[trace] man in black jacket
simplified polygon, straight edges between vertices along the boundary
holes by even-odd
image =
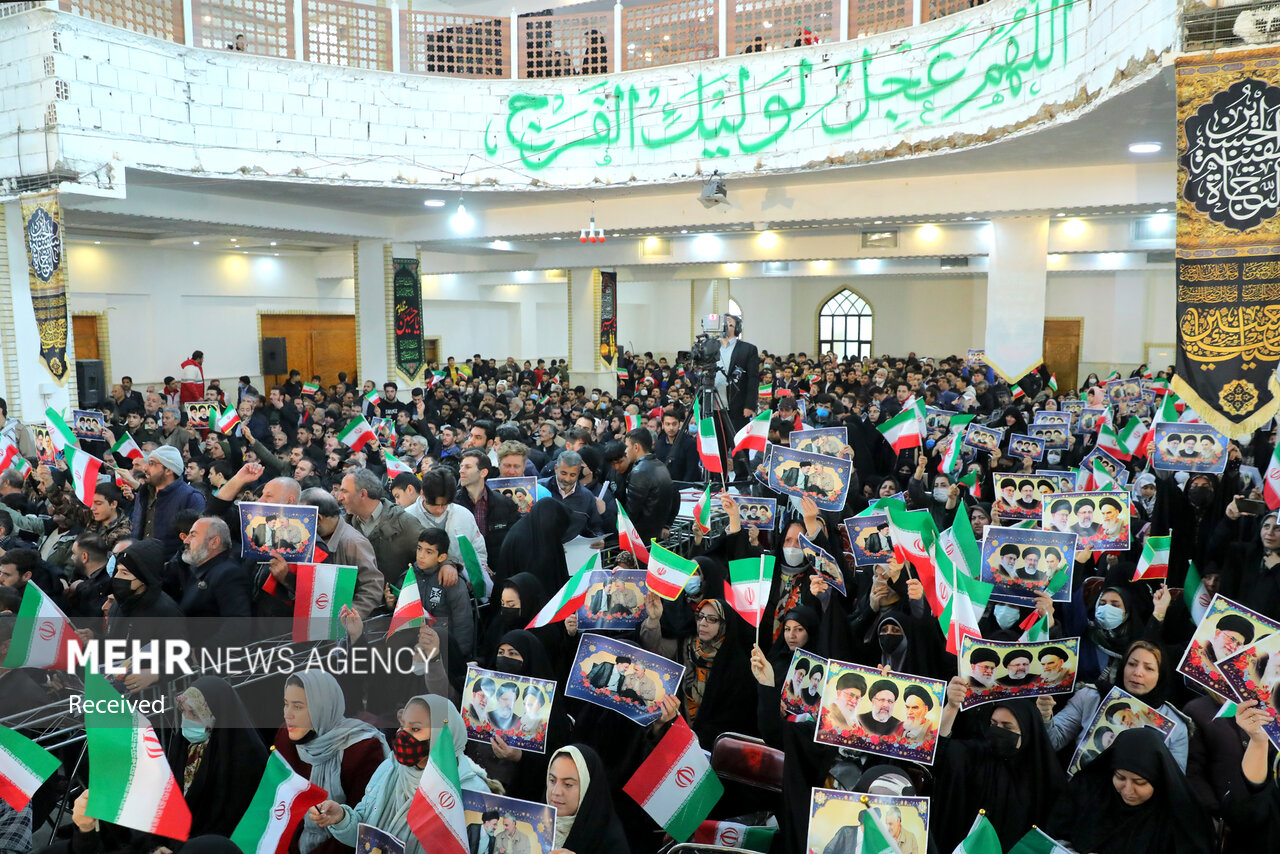
[[[493,561],[501,552],[501,547],[508,531],[519,519],[519,510],[512,499],[487,487],[487,478],[495,473],[486,453],[478,449],[470,449],[463,453],[460,468],[460,484],[454,496],[454,502],[469,511],[475,519],[481,535],[484,539],[488,557]]]
[[[683,408],[675,407],[663,412],[662,427],[654,447],[654,455],[666,464],[673,481],[692,482],[701,480],[700,462],[693,438],[683,429],[685,414]]]
[[[189,569],[182,581],[182,595],[177,604],[188,619],[188,635],[196,644],[211,648],[234,645],[236,639],[242,639],[248,619],[253,615],[251,581],[241,562],[230,553],[231,535],[228,524],[221,517],[205,516],[195,522],[185,540],[181,558]]]
[[[716,377],[716,387],[725,398],[730,432],[727,438],[731,438],[745,423],[755,415],[758,404],[759,376],[759,356],[757,348],[741,339],[742,319],[734,315],[725,315],[726,336],[721,339],[720,357]]]
[[[546,488],[554,500],[560,501],[572,512],[585,518],[586,522],[582,530],[585,535],[592,536],[604,533],[601,520],[600,505],[604,503],[579,483],[583,462],[579,452],[565,449],[556,459],[553,475],[539,481],[540,485]]]
[[[646,428],[637,428],[625,434],[626,457],[630,462],[626,475],[626,491],[619,496],[629,517],[643,542],[648,543],[651,539],[660,538],[663,529],[670,526],[679,509],[679,496],[666,465],[653,454],[653,438]]]

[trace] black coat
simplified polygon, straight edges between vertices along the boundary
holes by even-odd
[[[224,551],[198,566],[190,566],[182,577],[182,593],[177,605],[188,619],[188,634],[195,643],[211,647],[233,645],[243,638],[248,619],[253,616],[251,581],[240,561],[232,557],[230,552]]]
[[[662,529],[670,525],[679,510],[679,496],[667,467],[652,453],[634,463],[628,471],[625,492],[620,497],[627,514],[643,542],[647,543],[652,539],[658,538]]]
[[[745,409],[755,410],[758,406],[759,376],[759,355],[756,346],[745,341],[739,336],[729,361],[726,407],[729,419],[735,430],[741,427],[747,419],[743,414]]]
[[[666,465],[673,481],[688,482],[699,481],[701,477],[700,461],[694,441],[685,431],[678,434],[674,443],[668,439],[665,432],[660,432],[654,444],[654,455]]]
[[[484,527],[480,532],[485,541],[487,552],[491,564],[501,553],[501,548],[509,530],[520,518],[520,513],[512,499],[491,489],[487,489],[488,510]],[[475,504],[464,487],[459,487],[453,501],[474,514]]]

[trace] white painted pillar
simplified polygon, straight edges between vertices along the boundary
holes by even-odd
[[[912,21],[913,25],[919,25],[922,21],[922,0],[912,0]]]
[[[517,79],[519,75],[519,62],[521,38],[520,38],[518,13],[513,9],[510,15],[510,36],[508,48],[510,56],[510,79]]]
[[[623,5],[620,1],[614,4],[613,54],[614,58],[613,65],[613,71],[620,71],[624,69],[624,59],[625,35],[623,31]]]
[[[309,59],[305,54],[306,36],[304,25],[303,0],[293,0],[293,59],[300,60]]]
[[[1043,360],[1043,342],[1047,279],[1047,250],[1049,223],[1048,217],[993,219],[987,285],[985,346],[987,363],[1008,381],[1013,382],[1038,367]]]
[[[390,322],[390,314],[387,302],[384,260],[384,242],[380,240],[364,240],[357,243],[355,249],[355,275],[357,350],[359,380],[372,379],[380,385],[390,374],[387,346],[387,329]]]
[[[718,15],[718,57],[724,57],[728,55],[728,4],[731,0],[719,0]]]
[[[849,9],[849,4],[845,2],[839,2],[835,4],[836,6],[836,36],[838,41],[845,41],[849,40],[852,25],[850,19]]]
[[[183,0],[181,13],[183,18],[184,38],[184,44],[189,47],[194,46],[194,18],[192,6],[192,0]]]
[[[402,62],[401,26],[400,9],[397,0],[392,0],[389,6],[391,25],[391,46],[392,71],[399,73],[403,72]]]

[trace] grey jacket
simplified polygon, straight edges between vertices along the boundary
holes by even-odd
[[[354,517],[348,517],[348,521],[354,530],[364,535],[372,545],[378,568],[386,580],[398,587],[408,567],[416,557],[418,536],[422,533],[423,527],[419,521],[396,504],[384,499],[379,510],[368,523]]]

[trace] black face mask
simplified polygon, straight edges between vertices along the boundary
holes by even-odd
[[[905,639],[904,635],[887,633],[882,633],[878,635],[880,647],[885,654],[893,654],[902,644]]]
[[[132,580],[116,578],[112,580],[111,585],[112,593],[118,602],[123,602],[129,600],[135,595],[135,591],[131,588]]]
[[[521,607],[511,607],[503,606],[500,610],[501,615],[506,622],[516,622],[520,617],[521,611]]]
[[[523,661],[509,656],[497,655],[495,662],[495,669],[500,672],[515,675],[521,675],[523,668]]]
[[[986,739],[996,757],[1003,760],[1009,759],[1016,755],[1021,735],[991,724],[986,731]]]
[[[1203,486],[1197,486],[1188,490],[1187,495],[1188,499],[1193,506],[1200,508],[1204,508],[1211,502],[1213,493],[1211,488]]]

